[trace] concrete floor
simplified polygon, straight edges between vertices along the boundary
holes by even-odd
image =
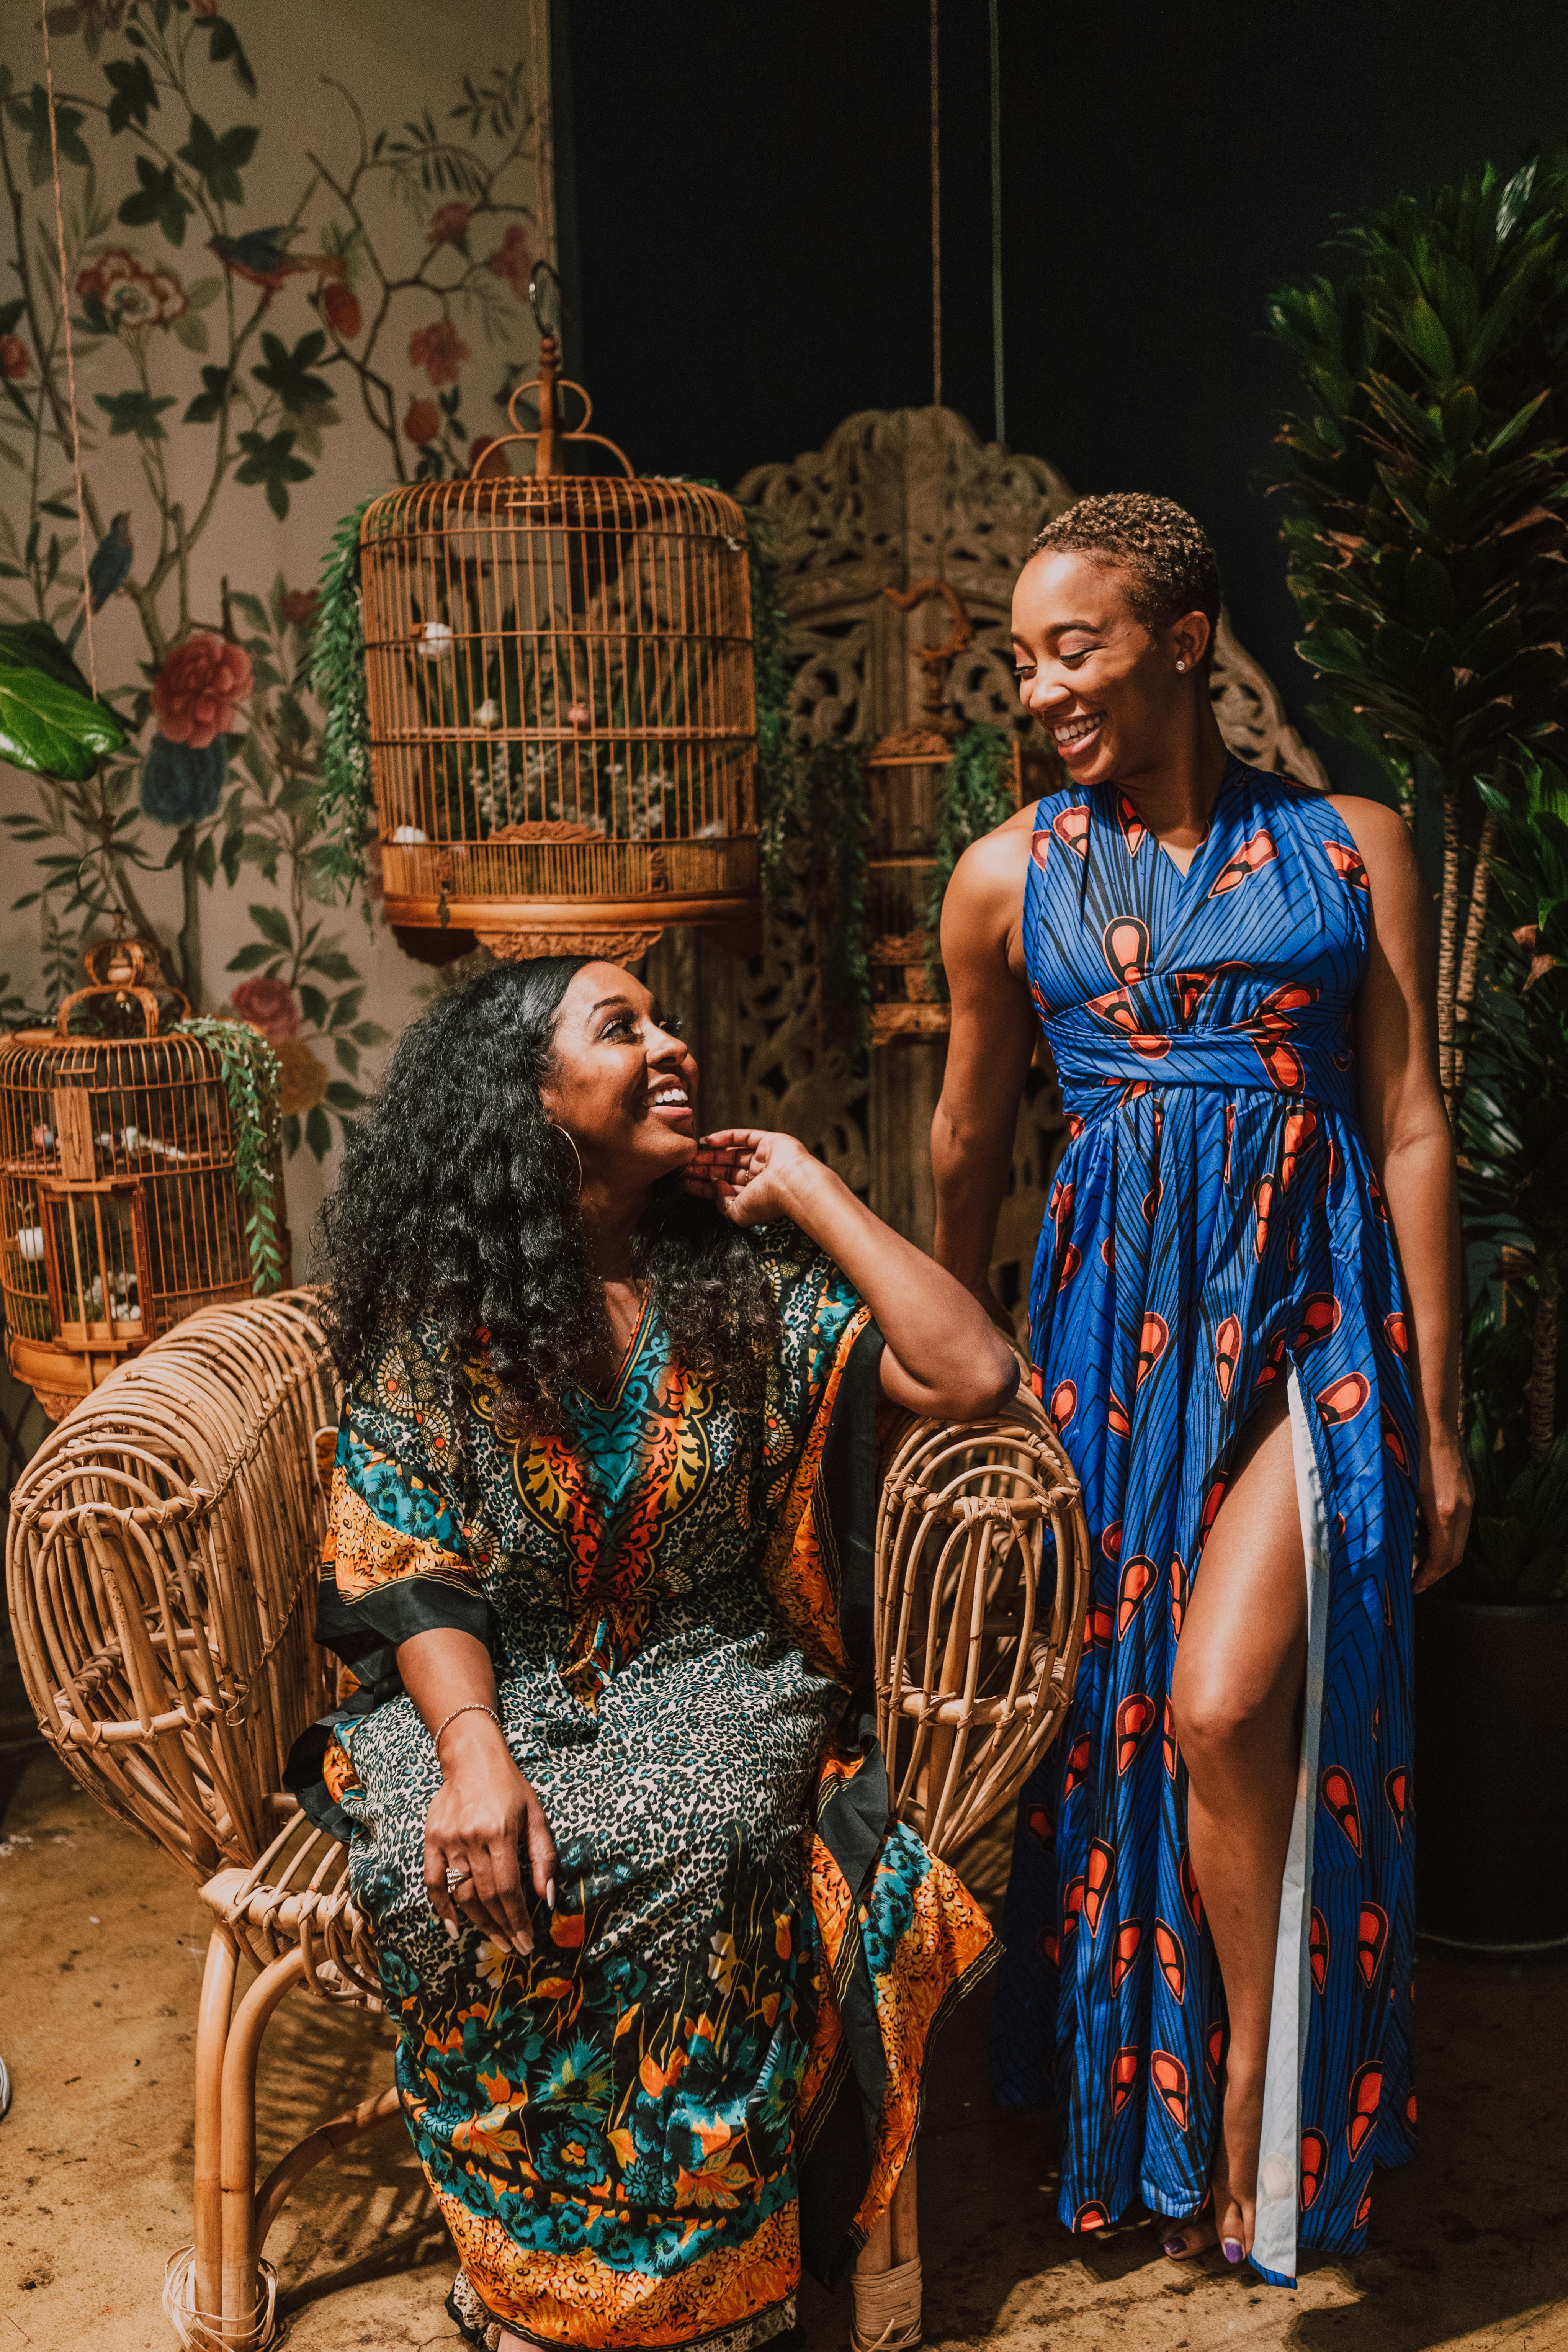
[[[1169,2263],[1142,2226],[1091,2242],[1072,2240],[1055,2220],[1052,2128],[1044,2118],[994,2109],[985,2089],[985,1996],[961,2011],[936,2056],[921,2150],[927,2345],[954,2352],[978,2344],[1115,2352],[1438,2352],[1438,2347],[1568,2348],[1568,2167],[1563,2149],[1568,1968],[1483,1969],[1426,1957],[1420,1969],[1423,2159],[1379,2183],[1369,2252],[1356,2263],[1318,2263],[1293,2294],[1252,2285],[1210,2256],[1199,2269]],[[0,1754],[0,2043],[15,2078],[15,2105],[0,2130],[0,2351],[166,2352],[174,2341],[159,2309],[165,2257],[189,2241],[191,2045],[206,1925],[201,1905],[173,1868],[77,1791],[54,1760],[35,1750]],[[406,2142],[395,2124],[312,2175],[285,2210],[270,2240],[295,2352],[458,2346],[440,2306],[453,2269]],[[271,2032],[264,2056],[259,2121],[266,2164],[308,2127],[388,2079],[388,2035],[379,2021],[290,2000]],[[846,2352],[849,2299],[807,2286],[801,2299],[809,2352]],[[1002,1857],[994,1843],[970,1874],[991,1895]]]

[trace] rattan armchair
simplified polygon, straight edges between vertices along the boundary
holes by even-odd
[[[10,1610],[26,1683],[44,1735],[89,1795],[161,1847],[197,1885],[214,1915],[196,2033],[193,2249],[174,2262],[165,2307],[186,2345],[260,2350],[275,2336],[274,2282],[262,2252],[271,2223],[299,2179],[327,2155],[398,2111],[393,2087],[311,2132],[258,2184],[254,2100],[261,2042],[279,2003],[295,1988],[331,2004],[380,2008],[377,1960],[347,1891],[347,1849],[311,1824],[280,1787],[284,1762],[297,1736],[332,1702],[332,1668],[312,1640],[319,1554],[340,1395],[310,1292],[205,1309],[115,1371],[51,1433],[14,1490],[5,1570]],[[879,1544],[879,1693],[903,1810],[950,1851],[1005,1803],[1061,1720],[1076,1670],[1088,1601],[1088,1543],[1075,1480],[1048,1424],[1028,1398],[991,1421],[952,1432],[904,1424],[889,1471]],[[1055,1574],[1041,1578],[1046,1527],[1055,1531]],[[236,2005],[241,1955],[258,1973]]]

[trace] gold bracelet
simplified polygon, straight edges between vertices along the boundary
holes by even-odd
[[[486,1713],[504,1733],[504,1727],[497,1712],[485,1702],[467,1702],[453,1710],[442,1720],[432,1736],[433,1743],[438,1751],[439,1741],[443,1734],[452,1722],[464,1713],[475,1711]]]

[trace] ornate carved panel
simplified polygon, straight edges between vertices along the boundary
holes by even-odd
[[[953,411],[858,412],[837,427],[822,450],[751,470],[736,494],[773,516],[795,669],[794,712],[801,741],[869,740],[915,719],[922,684],[913,651],[930,623],[895,609],[882,591],[937,576],[958,589],[975,628],[973,642],[952,671],[949,696],[964,716],[1029,730],[1017,707],[1009,631],[1012,587],[1041,525],[1072,502],[1072,489],[1049,463],[987,444]],[[932,1223],[928,1137],[946,1050],[943,1038],[911,1038],[875,1053],[869,1084],[855,1087],[841,1058],[819,1045],[809,933],[786,919],[771,925],[763,954],[742,965],[710,941],[668,938],[654,951],[649,976],[686,1013],[705,1074],[709,1119],[781,1127],[802,1137],[900,1230],[927,1244]],[[1222,617],[1212,685],[1222,732],[1242,758],[1322,788],[1327,781],[1315,757],[1289,725],[1275,688]],[[998,1234],[996,1274],[1009,1300],[1024,1289],[1061,1127],[1054,1084],[1037,1070],[1021,1110],[1013,1173]]]

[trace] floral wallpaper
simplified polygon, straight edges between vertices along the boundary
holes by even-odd
[[[0,292],[0,619],[47,621],[133,728],[133,748],[79,787],[42,782],[0,765],[7,887],[0,920],[0,1024],[47,1017],[79,979],[81,948],[115,923],[161,942],[166,971],[199,1011],[233,1010],[268,1034],[282,1056],[291,1223],[298,1244],[313,1216],[344,1118],[360,1104],[423,979],[369,906],[344,906],[323,874],[317,778],[322,719],[305,676],[316,586],[332,526],[366,494],[392,482],[467,471],[500,431],[509,392],[531,373],[537,344],[525,297],[532,263],[552,248],[546,5],[479,0],[80,0],[47,10],[55,97],[52,141],[42,21],[33,9],[8,10],[0,42],[0,155],[7,222]]]

